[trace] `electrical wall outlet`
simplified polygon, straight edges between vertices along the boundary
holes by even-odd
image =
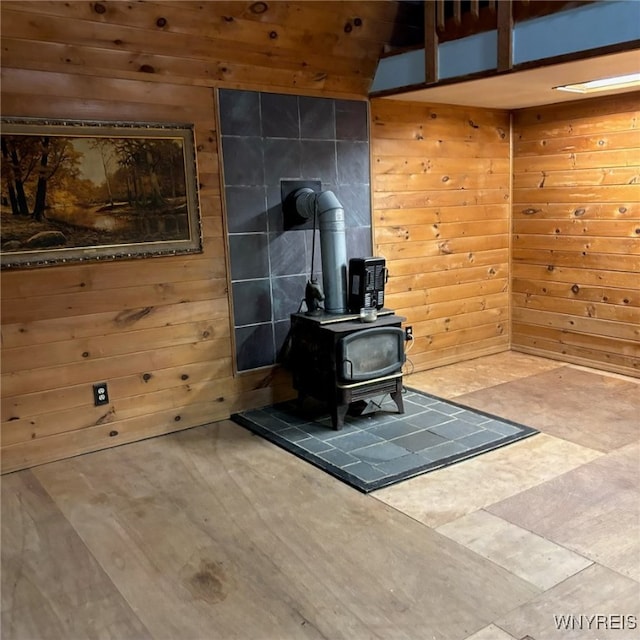
[[[405,340],[408,341],[413,339],[413,330],[412,326],[406,326],[405,329]]]
[[[108,391],[106,382],[93,384],[94,404],[95,406],[99,406],[104,405],[109,403]]]

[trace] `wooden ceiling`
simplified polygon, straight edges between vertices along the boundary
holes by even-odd
[[[1,3],[2,69],[21,70],[163,82],[188,85],[266,88],[348,96],[366,97],[380,57],[386,52],[424,46],[424,4],[421,0],[265,1],[185,1],[175,0],[70,2],[62,1],[5,0]],[[469,28],[467,15],[473,3],[443,0],[442,7],[445,24],[440,36],[444,39],[465,35]],[[577,2],[529,2],[514,0],[515,15],[562,9]],[[483,0],[478,3],[482,26],[485,14],[491,11],[490,2]]]
[[[2,68],[122,78],[195,85],[285,89],[315,93],[366,96],[380,56],[390,43],[400,46],[419,41],[422,24],[412,24],[414,4],[395,1],[323,1],[286,2],[273,0],[259,1],[145,1],[49,2],[4,0],[1,4]]]
[[[369,91],[380,57],[411,48],[424,47],[424,4],[422,0],[259,1],[191,1],[171,0],[72,2],[61,1],[2,0],[1,13],[3,78],[27,83],[25,72],[48,72],[47,82],[63,85],[69,75],[200,86],[218,86],[365,98]],[[495,22],[496,1],[435,0],[439,17],[438,37],[440,41],[468,35],[470,29],[481,30]],[[514,19],[523,19],[573,7],[584,2],[572,1],[514,0]],[[478,14],[474,21],[468,16]]]

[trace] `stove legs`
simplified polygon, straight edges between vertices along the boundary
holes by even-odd
[[[344,419],[349,409],[350,404],[340,404],[335,400],[328,402],[329,406],[331,419],[333,429],[338,430],[342,429],[344,425]],[[299,411],[303,413],[305,400],[309,395],[299,390],[296,402]]]
[[[399,375],[390,380],[385,379],[382,385],[380,380],[371,381],[368,385],[364,386],[355,385],[342,387],[336,386],[328,397],[324,395],[325,401],[329,406],[333,430],[341,430],[344,425],[344,419],[348,412],[352,415],[360,415],[367,405],[364,399],[389,394],[394,402],[400,414],[404,413],[404,407],[402,393],[402,377]],[[299,408],[302,412],[305,397],[310,394],[307,389],[302,389],[294,384],[298,390],[297,402]]]
[[[404,412],[404,408],[402,394],[402,387],[400,384],[400,388],[390,394],[398,409],[398,413],[403,414]]]
[[[344,422],[344,418],[347,413],[351,415],[360,415],[367,406],[367,403],[360,399],[355,401],[348,397],[349,401],[345,404],[340,404],[337,402],[332,403],[331,410],[332,425],[335,430],[339,430],[343,428]],[[396,385],[394,390],[389,393],[396,406],[400,414],[404,414],[404,407],[402,393],[402,382],[401,378]]]
[[[344,418],[349,408],[348,404],[344,405],[331,405],[331,411],[332,425],[335,430],[341,430],[344,425]]]

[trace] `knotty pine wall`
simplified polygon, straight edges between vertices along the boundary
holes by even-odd
[[[395,2],[268,2],[265,13],[253,13],[248,2],[5,2],[1,3],[3,116],[195,123],[204,245],[203,254],[2,272],[2,468],[4,472],[225,418],[234,410],[266,404],[291,394],[288,377],[276,368],[233,377],[226,255],[214,87],[365,99],[381,47],[392,31]],[[414,325],[416,341],[410,355],[417,370],[509,348],[509,117],[507,113],[376,100],[371,104],[376,252],[388,258],[391,273],[388,302]],[[606,269],[607,300],[594,300],[575,315],[582,330],[568,335],[562,325],[571,297],[549,294],[547,266],[535,257],[551,250],[521,246],[526,234],[536,241],[543,235],[518,226],[514,246],[514,347],[610,367],[632,368],[634,309],[637,305],[637,250],[627,227],[616,246],[621,252],[590,250],[588,262],[574,244],[556,256],[554,287],[578,284],[581,296],[599,295],[597,269]],[[638,150],[628,143],[632,127],[608,131],[608,114],[597,139],[607,133],[604,150],[575,154],[583,165],[565,164],[563,169],[630,166]],[[599,244],[618,233],[609,199],[589,200],[583,219],[598,227]],[[554,170],[538,149],[531,153],[518,143],[515,174]],[[107,407],[93,408],[91,384],[107,380],[112,401]],[[547,284],[547,291],[517,291],[523,280]],[[535,110],[565,126],[572,115]],[[597,128],[597,107],[579,118]],[[524,112],[518,116],[521,128],[538,126]],[[622,197],[636,220],[638,203]],[[610,165],[611,151],[622,154],[622,164]],[[549,159],[571,158],[565,149],[549,155]],[[610,114],[620,113],[616,100],[606,104]],[[567,352],[567,338],[580,341]],[[608,356],[592,359],[592,349]],[[537,222],[530,214],[521,224]],[[591,139],[586,131],[575,139]]]
[[[195,124],[204,244],[203,254],[106,263],[92,263],[2,272],[2,468],[5,472],[224,418],[235,410],[267,404],[291,394],[289,379],[279,370],[261,370],[234,378],[214,88],[221,87],[364,99],[383,43],[388,40],[396,7],[394,2],[289,3],[268,1],[264,13],[252,13],[249,2],[4,2],[1,7],[2,49],[2,114],[8,116],[133,121],[186,122]],[[92,383],[108,381],[110,405],[93,407]]]
[[[415,371],[509,349],[510,149],[510,117],[509,112],[378,99],[371,101],[371,133],[375,242],[376,254],[386,258],[390,275],[387,287],[386,305],[407,318],[414,331],[414,343],[408,356]]]
[[[636,376],[640,372],[640,92],[520,111],[514,114],[513,257],[513,318],[512,341],[514,349]]]

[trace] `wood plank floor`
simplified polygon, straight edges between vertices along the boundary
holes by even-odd
[[[558,632],[554,616],[625,616],[640,623],[640,547],[638,542],[640,491],[640,423],[637,409],[640,381],[510,352],[409,376],[407,385],[479,407],[538,427],[542,433],[504,448],[367,495],[362,494],[229,421],[225,421],[7,475],[2,478],[2,640],[166,639],[187,640],[389,639],[486,640],[581,638],[624,640],[636,632],[611,625]],[[577,383],[597,390],[597,412],[585,411],[585,394],[576,392]]]

